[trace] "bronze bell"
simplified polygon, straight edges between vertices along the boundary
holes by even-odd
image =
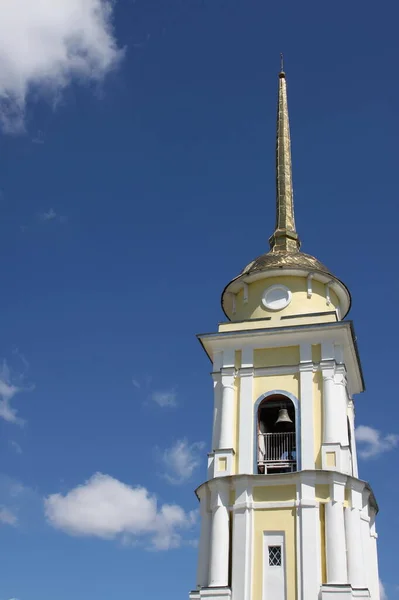
[[[275,426],[279,425],[288,424],[292,425],[293,423],[288,413],[288,409],[283,408],[279,410],[279,412],[278,417],[275,423]]]

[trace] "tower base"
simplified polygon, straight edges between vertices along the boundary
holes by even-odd
[[[227,587],[210,587],[204,588],[190,592],[189,596],[189,600],[231,600],[231,588]]]

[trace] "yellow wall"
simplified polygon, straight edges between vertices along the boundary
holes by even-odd
[[[288,347],[280,347],[254,350],[254,368],[268,367],[281,366],[298,365],[300,361],[300,351],[299,346],[292,346]]]
[[[315,468],[320,469],[322,468],[322,455],[321,451],[322,441],[323,413],[322,386],[322,375],[319,371],[314,373],[313,378],[313,397],[314,419],[314,438],[315,460]]]
[[[315,363],[319,363],[321,360],[321,344],[314,344],[316,345],[312,345],[312,361]]]
[[[296,485],[288,485],[286,486],[265,486],[259,487],[255,486],[253,489],[253,498],[254,502],[274,502],[295,501],[296,497]]]
[[[330,486],[327,484],[316,484],[315,489],[316,501],[322,502],[326,502],[330,501]]]
[[[299,397],[299,373],[293,374],[277,375],[261,377],[255,377],[253,387],[253,397],[254,403],[263,394],[273,390],[279,390],[286,391],[292,394],[297,398]]]
[[[262,279],[249,284],[248,289],[248,302],[244,304],[243,295],[243,288],[236,294],[236,315],[230,315],[232,321],[237,321],[267,317],[271,317],[271,321],[279,321],[282,315],[291,315],[316,312],[324,312],[334,310],[339,306],[338,299],[334,291],[330,289],[331,304],[328,306],[326,300],[325,285],[315,280],[312,281],[312,294],[311,298],[307,298],[307,277],[282,276]],[[271,311],[265,308],[262,303],[262,296],[265,289],[276,284],[286,285],[292,293],[292,299],[289,305],[284,309],[280,311]]]
[[[286,569],[287,595],[286,600],[296,600],[297,595],[296,576],[296,534],[295,521],[296,523],[295,508],[281,509],[255,510],[254,521],[254,566],[253,589],[252,600],[262,600],[263,572],[263,532],[285,532]]]

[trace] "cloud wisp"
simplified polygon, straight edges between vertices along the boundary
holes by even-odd
[[[9,509],[3,506],[0,506],[0,524],[8,525],[12,526],[16,526],[18,522],[18,519],[16,515]]]
[[[379,586],[380,596],[380,600],[388,600],[388,599],[385,588],[381,580],[379,580]]]
[[[166,390],[164,391],[156,391],[152,392],[150,398],[152,402],[156,404],[162,408],[173,408],[177,406],[177,395],[175,390]]]
[[[142,393],[145,398],[144,402],[153,405],[155,404],[162,408],[174,408],[178,406],[177,393],[174,388],[157,390],[152,387],[152,377],[146,376],[143,381],[137,377],[132,377],[132,384],[134,388]]]
[[[0,4],[0,63],[2,67],[0,73],[0,128],[7,133],[21,133],[25,127],[25,113],[27,101],[30,92],[34,92],[36,97],[45,96],[55,103],[64,89],[75,79],[85,82],[100,82],[107,73],[116,66],[123,53],[118,47],[112,27],[114,0],[42,0],[36,3],[29,0],[2,0]]]
[[[74,536],[90,536],[106,539],[120,538],[124,541],[143,542],[150,550],[166,550],[179,547],[183,542],[183,533],[195,525],[195,512],[187,512],[177,504],[164,504],[158,507],[157,498],[142,487],[132,487],[106,474],[97,473],[83,484],[69,491],[66,495],[54,494],[46,498],[44,503],[47,520],[53,527]]]
[[[355,433],[356,439],[359,445],[359,456],[365,459],[375,458],[384,453],[394,450],[399,444],[399,435],[395,434],[383,434],[378,430],[368,426],[361,425],[356,428]]]
[[[188,443],[187,439],[178,440],[168,449],[164,450],[161,456],[161,463],[164,469],[162,476],[170,483],[177,485],[183,484],[191,478],[194,472],[201,465],[201,452],[205,446],[204,442],[198,442],[191,444]]]
[[[12,424],[23,425],[24,421],[17,416],[17,410],[11,406],[11,402],[16,395],[25,391],[32,391],[32,387],[28,388],[21,385],[18,385],[12,381],[11,373],[6,361],[4,361],[0,367],[0,418]]]

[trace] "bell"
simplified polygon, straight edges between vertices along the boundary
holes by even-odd
[[[293,424],[293,423],[288,413],[288,409],[283,408],[279,410],[279,412],[278,417],[275,423],[275,426],[285,424]]]

